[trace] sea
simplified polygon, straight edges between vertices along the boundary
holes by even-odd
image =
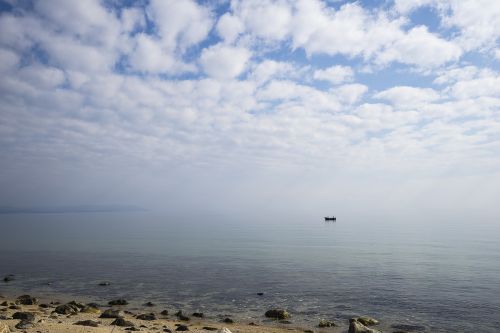
[[[0,278],[13,273],[15,280],[6,283],[0,280],[0,295],[11,296],[28,293],[46,299],[83,299],[105,304],[111,299],[124,298],[137,308],[149,301],[157,305],[152,311],[169,310],[199,311],[216,320],[228,316],[243,322],[265,322],[264,311],[273,308],[285,308],[291,313],[291,323],[282,325],[313,327],[322,319],[334,320],[343,332],[347,330],[349,318],[364,315],[379,319],[381,332],[407,331],[412,332],[500,332],[500,225],[495,221],[393,218],[373,217],[369,218],[338,216],[336,222],[325,222],[323,216],[286,216],[260,217],[205,214],[182,216],[149,212],[25,214],[0,214]],[[100,282],[109,282],[109,286],[100,286]]]

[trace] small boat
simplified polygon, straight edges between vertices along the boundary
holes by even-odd
[[[332,216],[333,217],[324,217],[325,221],[336,221],[336,217]]]

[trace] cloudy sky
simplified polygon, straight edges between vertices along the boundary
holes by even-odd
[[[449,214],[499,216],[500,178],[500,2],[488,0],[383,0],[365,1],[305,0],[220,0],[216,1],[172,0],[128,1],[0,0],[0,205],[24,206],[128,203],[155,209],[230,212],[288,211],[293,213],[386,212]]]

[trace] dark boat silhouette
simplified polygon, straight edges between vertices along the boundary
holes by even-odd
[[[336,217],[332,216],[333,217],[324,217],[325,221],[336,221]]]

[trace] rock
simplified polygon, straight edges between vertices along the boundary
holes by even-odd
[[[15,312],[12,316],[13,319],[26,320],[30,321],[34,321],[35,320],[35,316],[33,313],[27,312]]]
[[[0,333],[9,333],[11,332],[9,326],[7,324],[0,322]]]
[[[228,323],[233,324],[234,322],[234,320],[230,318],[227,317],[224,319],[223,320],[224,323]]]
[[[357,317],[356,320],[362,324],[366,326],[371,326],[380,324],[379,323],[379,321],[373,318],[365,316],[361,316],[363,317]]]
[[[100,316],[100,318],[123,318],[125,317],[125,313],[123,311],[115,309],[106,309]]]
[[[168,328],[164,328],[163,331],[164,332],[173,333],[171,332],[173,331]]]
[[[149,301],[150,302],[148,302],[142,305],[148,307],[152,307],[157,306],[155,304]]]
[[[21,307],[17,305],[11,305],[7,308],[17,310],[21,310]]]
[[[16,323],[15,328],[20,329],[27,329],[32,328],[36,325],[31,321],[27,320],[22,320],[17,324]]]
[[[204,330],[210,331],[214,331],[218,330],[217,328],[208,326],[205,326],[201,328]]]
[[[91,303],[87,303],[86,306],[97,308],[102,307],[97,303],[93,303],[93,302]]]
[[[260,326],[254,322],[251,322],[247,325],[252,326]]]
[[[305,332],[303,333],[314,333],[314,331],[313,330],[308,329],[303,331]]]
[[[34,305],[38,303],[38,299],[29,295],[23,295],[18,297],[15,303],[17,304],[26,305]]]
[[[84,313],[100,314],[102,312],[97,308],[92,306],[86,305],[82,310],[81,308],[81,312]]]
[[[265,294],[262,292],[258,292],[257,294],[258,296],[262,296]]]
[[[280,320],[279,323],[284,324],[292,324],[292,322],[288,320]]]
[[[78,307],[77,308],[80,310],[84,309],[86,306],[85,304],[74,301],[72,301],[66,304],[71,305]]]
[[[194,317],[203,318],[204,316],[204,314],[199,312],[196,312],[192,313],[193,318]]]
[[[108,286],[112,283],[105,281],[101,282],[97,285],[102,286]]]
[[[127,327],[129,328],[125,328],[125,330],[130,331],[139,331],[141,330],[135,327]]]
[[[128,305],[128,302],[124,299],[118,299],[110,301],[107,303],[112,306],[119,305]]]
[[[397,329],[402,331],[415,332],[419,332],[426,331],[426,327],[421,325],[407,324],[393,324],[392,326],[391,324],[391,328]]]
[[[157,319],[155,314],[153,313],[148,313],[146,314],[141,314],[136,317],[137,319],[150,321],[155,320]]]
[[[78,313],[80,309],[75,305],[71,304],[63,304],[65,305],[60,305],[55,308],[54,312],[59,313],[57,314],[69,315],[76,314]]]
[[[43,303],[38,305],[40,306],[38,307],[43,308],[47,308],[51,307],[47,304]]]
[[[128,321],[123,318],[117,318],[110,324],[113,325],[123,327],[129,327],[134,326],[136,325],[132,322]]]
[[[224,327],[222,329],[218,330],[218,333],[232,333],[228,328]]]
[[[178,327],[177,325],[176,331],[189,331],[189,330],[188,326],[184,325],[179,325]]]
[[[336,326],[334,322],[329,320],[321,319],[319,322],[318,327],[323,328],[328,327],[332,327]]]
[[[361,323],[356,320],[356,318],[354,318],[350,320],[350,323],[348,333],[380,333],[379,331],[369,328],[365,326]]]
[[[282,309],[272,309],[265,312],[265,316],[269,318],[280,319],[282,319],[281,320],[290,318],[290,315],[286,310]]]
[[[8,302],[6,301],[5,301],[0,304],[2,306],[8,306]]]
[[[4,283],[5,282],[9,282],[14,280],[14,275],[12,274],[10,274],[6,276],[3,278]]]
[[[83,321],[79,321],[75,323],[74,324],[74,325],[87,326],[93,327],[97,327],[99,326],[99,322],[94,321],[90,320],[81,320]]]
[[[169,314],[168,310],[164,310],[159,313],[162,315],[167,316]]]

